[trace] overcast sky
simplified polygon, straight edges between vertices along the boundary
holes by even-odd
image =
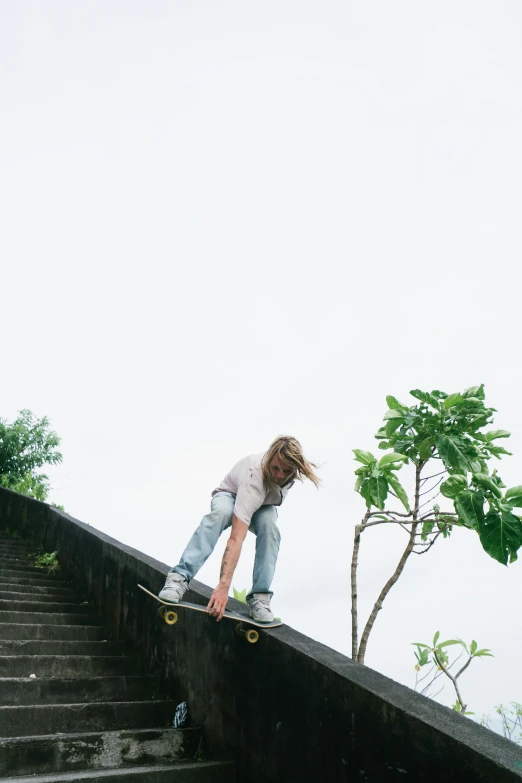
[[[495,424],[514,433],[499,471],[508,486],[522,483],[522,410],[520,404],[520,296],[522,139],[522,5],[515,0],[419,1],[183,0],[46,1],[0,0],[0,310],[2,373],[0,416],[12,419],[22,407],[49,418],[62,439],[63,464],[52,471],[52,499],[76,517],[166,563],[175,564],[191,533],[207,510],[211,491],[237,459],[262,450],[280,433],[296,435],[310,459],[321,464],[322,489],[296,485],[280,512],[282,543],[272,606],[286,623],[348,655],[350,648],[349,568],[354,526],[365,510],[354,490],[352,448],[374,449],[388,393],[408,403],[410,388],[457,390],[485,382],[488,403],[499,410]],[[520,562],[505,568],[484,554],[475,533],[458,531],[424,557],[413,558],[380,614],[368,649],[367,664],[410,686],[414,681],[412,641],[428,641],[436,630],[493,648],[496,658],[475,661],[463,678],[461,691],[477,714],[522,696],[519,672],[521,647]],[[366,612],[393,571],[404,542],[404,533],[375,529],[364,534],[359,591]],[[254,540],[250,535],[233,582],[237,588],[250,587]],[[197,577],[214,587],[225,540]],[[455,697],[448,687],[438,699],[450,705]]]

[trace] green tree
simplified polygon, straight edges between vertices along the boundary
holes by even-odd
[[[453,710],[467,716],[476,714],[467,710],[468,704],[464,702],[458,682],[459,678],[467,669],[473,660],[479,657],[494,657],[488,648],[479,649],[475,639],[468,645],[461,639],[452,639],[444,641],[439,641],[441,633],[437,632],[431,644],[419,643],[413,643],[416,648],[415,656],[416,660],[415,668],[416,674],[414,689],[429,698],[435,698],[443,689],[443,684],[436,693],[429,693],[432,687],[442,675],[450,679],[456,694],[456,702],[451,706]],[[482,715],[479,721],[481,725],[486,727],[493,731],[498,731],[497,727],[499,722],[502,728],[503,737],[517,744],[522,744],[522,704],[514,701],[507,705],[501,704],[495,707],[495,711],[499,717],[495,726],[490,715]],[[451,662],[446,648],[452,645],[460,645],[461,649],[457,658]],[[456,673],[452,674],[451,670],[458,662],[464,653],[468,658]]]
[[[352,592],[352,658],[363,663],[368,639],[384,600],[401,575],[410,555],[427,553],[440,537],[448,538],[455,526],[474,531],[479,537],[484,550],[504,566],[517,559],[517,553],[522,544],[522,522],[513,509],[522,508],[522,485],[506,489],[496,470],[489,471],[490,460],[511,453],[497,444],[498,440],[510,437],[510,433],[504,430],[483,430],[492,425],[494,409],[485,406],[484,385],[469,388],[461,393],[448,394],[438,390],[429,393],[416,389],[409,393],[420,402],[411,406],[402,405],[394,396],[387,396],[388,409],[384,417],[384,424],[376,434],[380,449],[392,451],[379,458],[370,452],[354,449],[355,459],[361,464],[355,471],[357,478],[355,489],[365,501],[367,510],[363,520],[355,528],[351,570]],[[359,642],[358,630],[357,574],[361,535],[366,529],[383,524],[393,525],[407,533],[408,541],[395,570],[382,589],[372,609]],[[405,464],[415,469],[412,503],[396,474]],[[403,505],[400,511],[387,508],[390,497]],[[440,493],[451,508],[442,510],[439,504],[434,502]]]
[[[11,424],[0,418],[0,485],[42,501],[46,500],[49,492],[49,477],[39,471],[44,465],[61,463],[63,455],[57,450],[60,442],[57,434],[50,429],[50,423],[46,416],[38,420],[31,412],[25,408]]]
[[[502,727],[504,737],[518,744],[522,745],[522,704],[514,701],[507,705],[501,704],[495,707],[495,711],[499,717]],[[494,731],[491,720],[489,715],[483,715],[480,724]]]
[[[431,645],[423,643],[414,643],[417,649],[415,655],[417,662],[415,666],[416,675],[415,690],[419,688],[421,682],[428,678],[431,678],[427,684],[423,686],[421,693],[432,699],[437,694],[433,695],[429,693],[429,689],[442,673],[451,681],[457,697],[452,709],[465,715],[471,715],[475,713],[467,711],[467,704],[463,700],[459,686],[458,679],[466,670],[474,658],[487,656],[493,657],[491,651],[487,648],[479,649],[477,643],[474,639],[469,646],[461,639],[454,639],[439,641],[440,634],[437,630]],[[451,664],[446,648],[452,645],[459,645],[462,649],[461,656],[465,650],[468,659],[461,668],[453,675],[450,670],[460,658],[460,654]],[[427,674],[420,676],[421,668],[431,666]]]

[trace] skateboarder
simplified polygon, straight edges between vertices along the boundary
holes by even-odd
[[[280,542],[280,533],[277,524],[277,510],[296,480],[310,479],[318,488],[319,480],[313,469],[318,467],[304,458],[301,446],[295,438],[282,435],[273,442],[266,453],[244,457],[232,468],[212,494],[211,511],[202,520],[183,553],[179,564],[170,570],[159,596],[164,601],[177,603],[181,600],[190,583],[213,551],[222,532],[231,526],[231,532],[221,564],[219,584],[212,593],[207,611],[221,621],[227,603],[229,590],[244,540],[249,529],[257,536],[252,588],[247,597],[251,617],[258,622],[273,622],[274,616],[270,607],[271,595],[270,586],[274,575]]]

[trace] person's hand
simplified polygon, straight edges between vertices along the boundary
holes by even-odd
[[[207,609],[210,615],[216,617],[218,622],[222,619],[228,600],[228,589],[222,585],[218,585],[212,593]]]

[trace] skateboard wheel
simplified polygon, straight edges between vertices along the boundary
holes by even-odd
[[[165,611],[166,613],[166,608],[165,606],[161,606],[158,610],[158,614],[160,618],[164,619]]]
[[[259,638],[259,633],[254,630],[250,630],[246,632],[246,638],[248,642],[253,644],[257,642]]]
[[[173,611],[166,611],[164,614],[164,619],[166,623],[170,625],[174,625],[177,622],[178,618],[177,613]]]

